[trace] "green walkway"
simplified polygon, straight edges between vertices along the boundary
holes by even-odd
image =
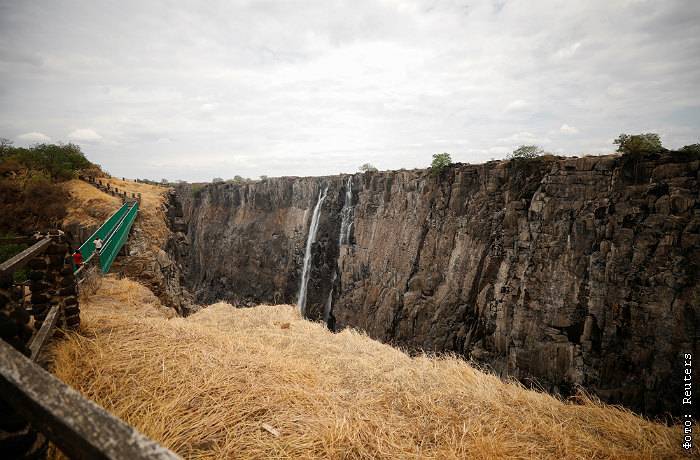
[[[98,257],[100,267],[103,273],[107,273],[122,247],[128,238],[129,233],[138,212],[138,202],[127,202],[101,225],[79,248],[86,265],[94,256]],[[100,238],[103,242],[102,250],[99,254],[95,252],[94,239]]]

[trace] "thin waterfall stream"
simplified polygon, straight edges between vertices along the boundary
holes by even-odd
[[[322,205],[325,199],[326,199],[328,187],[326,186],[319,194],[319,198],[314,209],[308,235],[307,239],[304,259],[303,264],[302,276],[299,290],[298,305],[302,316],[305,314],[307,289],[310,275],[310,270],[312,251],[312,246],[316,239],[319,226],[319,219]]]
[[[352,227],[353,210],[352,203],[352,176],[349,176],[346,185],[345,199],[341,213],[341,224],[338,242],[338,247],[339,255],[342,245],[350,244],[350,234]],[[328,324],[330,318],[332,307],[332,299],[334,288],[334,284],[337,277],[336,271],[334,269],[331,281],[331,287],[324,310],[324,321]]]

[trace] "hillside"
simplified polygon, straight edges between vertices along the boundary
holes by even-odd
[[[182,290],[179,283],[180,275],[170,256],[164,250],[170,234],[165,216],[167,188],[138,182],[110,177],[99,177],[100,181],[131,196],[135,194],[141,194],[141,202],[138,216],[127,244],[127,255],[117,258],[111,271],[126,275],[143,283],[167,305],[180,311],[183,305],[189,306],[191,302],[187,293]],[[64,221],[64,228],[69,228],[78,223],[90,229],[90,233],[121,205],[121,200],[102,191],[90,183],[80,180],[70,180],[64,186],[69,195],[66,207],[69,214]]]
[[[106,277],[98,294],[82,299],[82,330],[57,346],[55,368],[59,377],[148,435],[187,458],[623,458],[681,458],[680,430],[649,422],[626,411],[580,399],[577,404],[562,401],[481,372],[460,359],[448,358],[413,357],[350,329],[334,335],[321,324],[301,319],[296,309],[285,305],[237,309],[221,302],[186,318],[175,318],[148,289],[133,281]]]
[[[69,198],[66,206],[67,214],[63,222],[64,228],[73,225],[82,225],[87,227],[98,226],[121,206],[122,202],[119,198],[105,193],[86,182],[78,179],[72,179],[63,184],[64,189],[68,194]]]

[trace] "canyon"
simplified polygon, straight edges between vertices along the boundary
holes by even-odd
[[[542,157],[531,160],[489,162],[481,165],[455,164],[436,175],[429,170],[382,171],[323,177],[281,177],[246,183],[222,183],[197,186],[183,183],[170,193],[167,212],[172,232],[166,246],[170,279],[176,266],[178,281],[201,305],[223,300],[242,307],[260,304],[298,303],[301,285],[305,317],[325,322],[333,330],[354,327],[377,339],[414,352],[453,353],[481,364],[495,372],[567,397],[580,387],[606,401],[649,415],[678,414],[682,384],[683,353],[697,354],[700,331],[700,237],[699,158],[696,154],[672,152],[643,156]]]

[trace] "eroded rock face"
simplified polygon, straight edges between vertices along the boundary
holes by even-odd
[[[455,352],[491,366],[498,372],[525,380],[533,378],[545,388],[567,394],[577,384],[610,402],[619,403],[648,414],[679,411],[682,353],[696,353],[700,326],[700,200],[698,196],[698,158],[687,154],[672,153],[636,159],[625,157],[548,158],[524,163],[492,162],[482,165],[455,165],[437,178],[422,170],[358,174],[352,177],[353,219],[349,244],[339,245],[338,235],[348,176],[272,179],[245,185],[216,184],[193,193],[185,186],[177,192],[183,215],[180,233],[169,251],[182,267],[185,282],[200,303],[224,299],[240,305],[296,301],[309,223],[321,187],[330,187],[322,211],[308,291],[307,315],[320,320],[332,289],[332,322],[336,328],[358,327],[377,339],[414,349]]]

